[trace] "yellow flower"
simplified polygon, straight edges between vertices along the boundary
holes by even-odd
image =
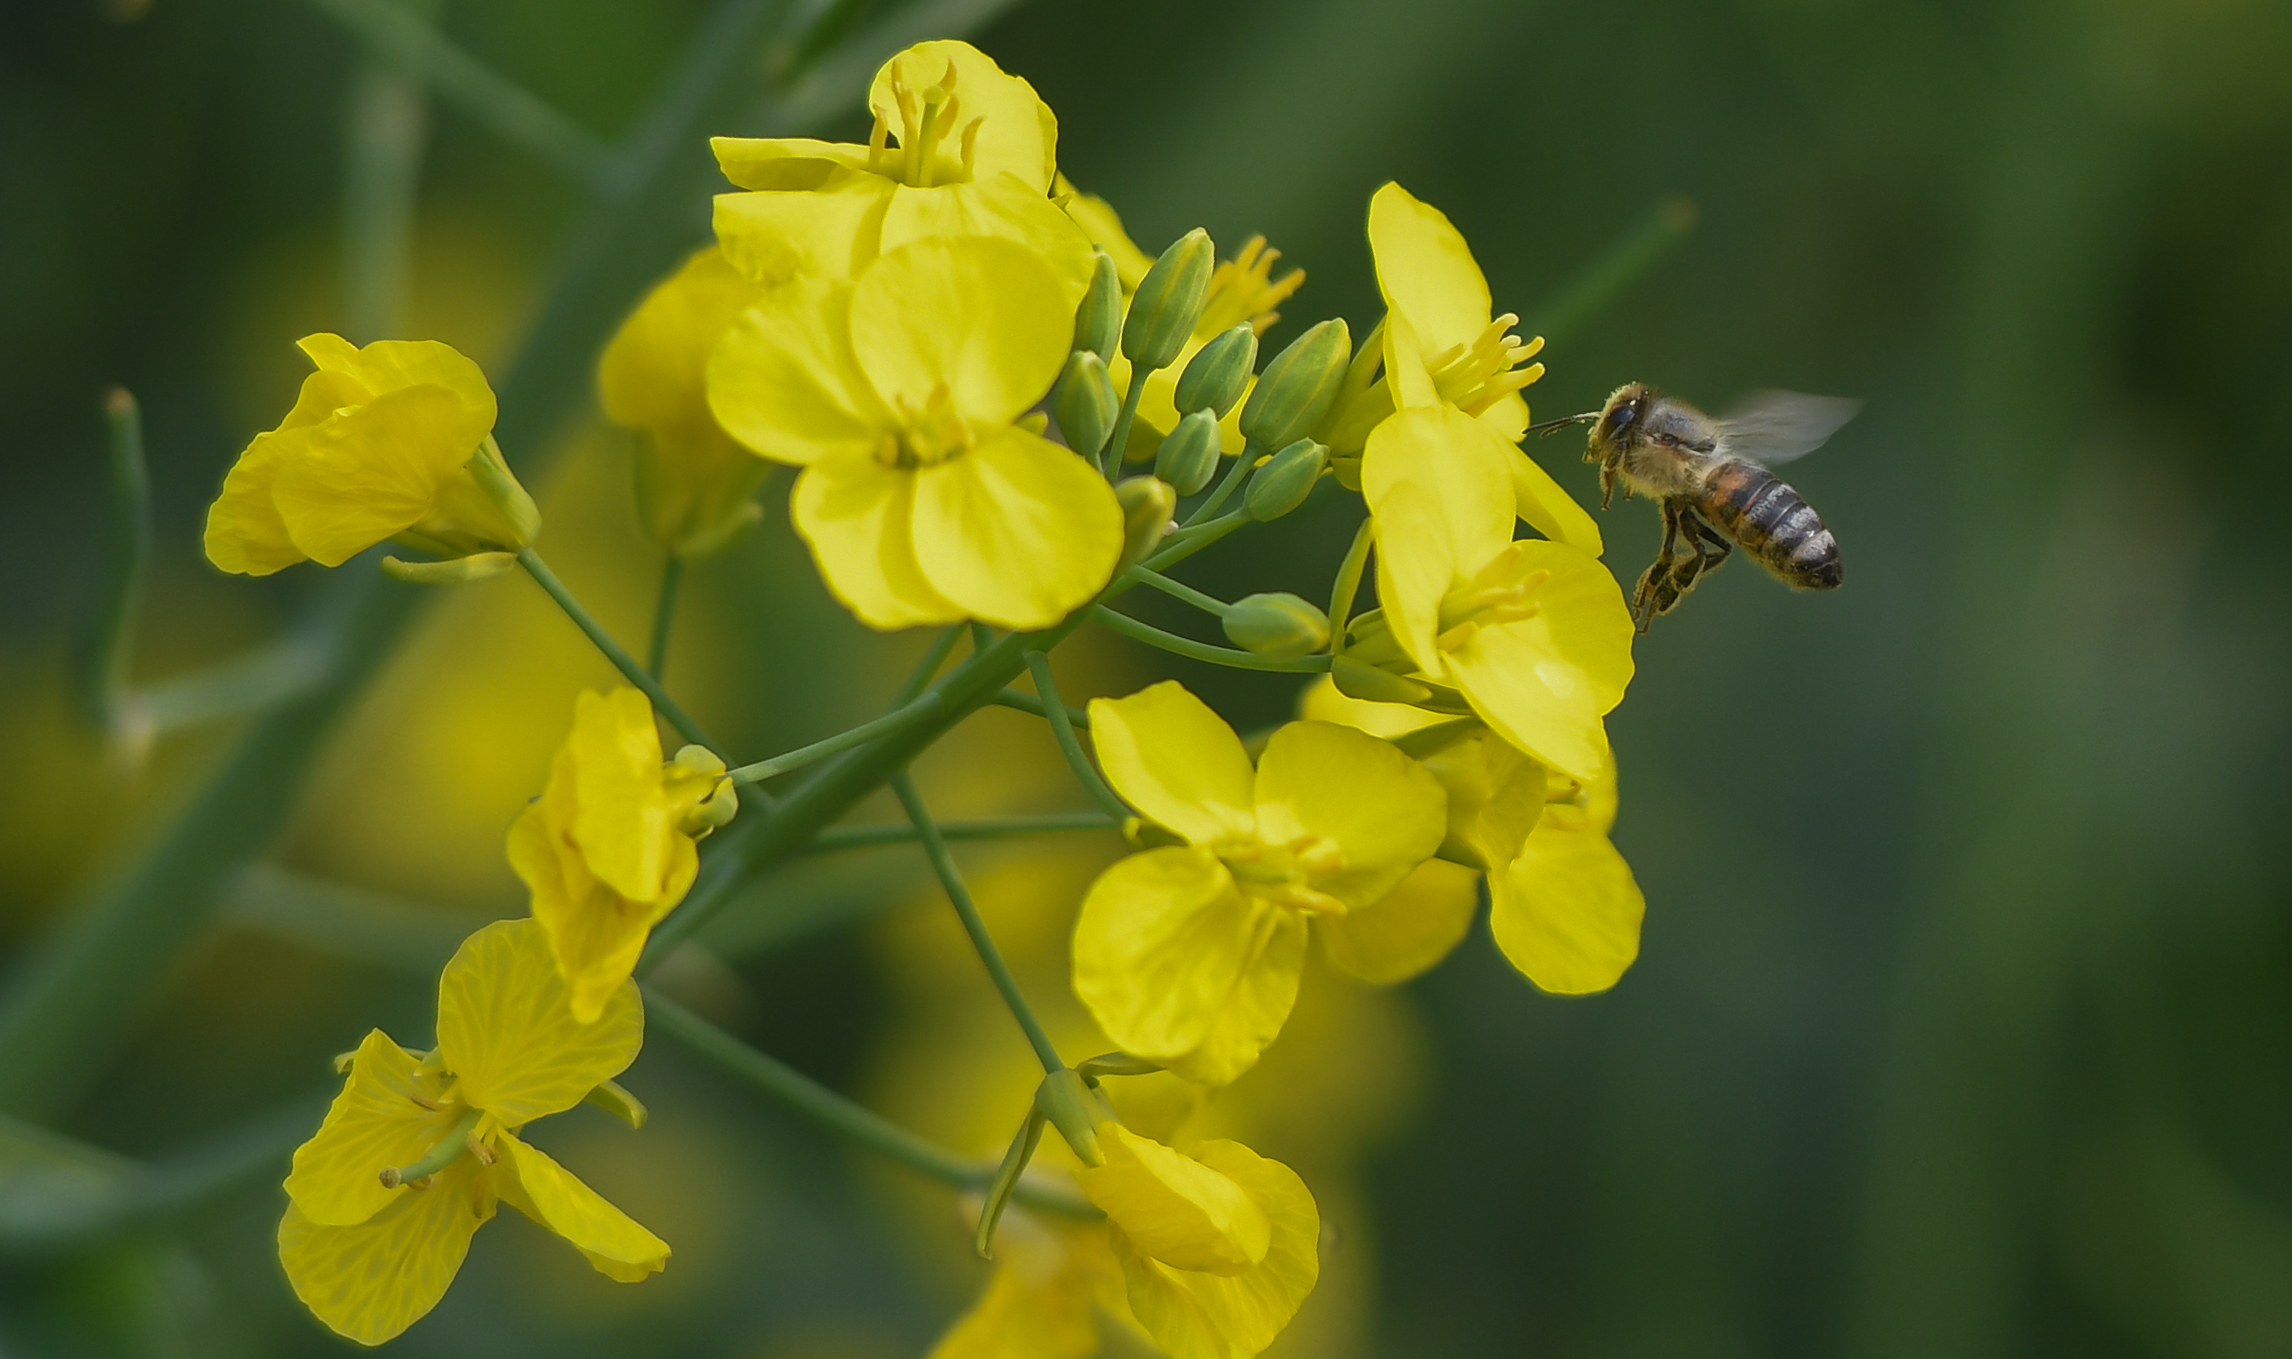
[[[1084,1193],[1107,1214],[1113,1251],[1122,1269],[1132,1316],[1172,1359],[1228,1359],[1259,1354],[1286,1328],[1318,1279],[1319,1216],[1311,1193],[1291,1169],[1230,1140],[1204,1140],[1185,1155],[1109,1120],[1097,1128],[1104,1163],[1078,1172]]]
[[[1485,456],[1486,429],[1451,406],[1403,408],[1371,434],[1363,464],[1363,490],[1375,523],[1378,596],[1393,640],[1427,682],[1452,689],[1507,742],[1579,780],[1596,778],[1606,757],[1601,718],[1619,702],[1632,674],[1630,617],[1613,577],[1590,555],[1554,541],[1512,539],[1513,514],[1503,464]]]
[[[670,1248],[548,1157],[514,1135],[527,1121],[566,1110],[629,1065],[642,1044],[643,1015],[634,983],[623,982],[596,1024],[575,1021],[539,925],[526,919],[488,925],[465,941],[440,977],[436,1052],[419,1057],[373,1030],[350,1059],[347,1081],[316,1134],[296,1151],[285,1187],[291,1201],[279,1227],[280,1258],[295,1293],[322,1322],[351,1339],[373,1346],[397,1335],[435,1306],[461,1265],[471,1237],[503,1200],[573,1243],[601,1273],[631,1283],[664,1268]]]
[[[754,498],[770,467],[723,431],[706,403],[705,372],[708,356],[737,317],[757,301],[763,290],[731,267],[715,246],[693,253],[676,272],[656,286],[627,318],[599,359],[598,382],[602,407],[609,420],[641,431],[635,471],[640,519],[649,535],[676,554],[697,557],[725,544],[761,515]]]
[[[722,761],[698,746],[689,746],[665,766],[652,711],[643,693],[623,685],[609,693],[585,692],[577,697],[574,726],[555,757],[545,792],[521,812],[508,833],[508,857],[531,894],[531,908],[569,989],[570,1010],[579,1022],[593,1022],[625,987],[650,930],[688,892],[697,871],[696,839],[727,818],[737,803]]]
[[[1510,865],[1490,873],[1491,929],[1502,952],[1522,974],[1544,991],[1583,995],[1611,988],[1636,959],[1645,901],[1627,863],[1608,838],[1618,804],[1612,756],[1588,783],[1555,779],[1540,821]]]
[[[1254,771],[1238,736],[1203,703],[1174,682],[1163,682],[1123,699],[1092,701],[1092,738],[1109,782],[1152,823],[1183,843],[1152,847],[1110,866],[1089,889],[1074,930],[1074,989],[1115,1044],[1205,1084],[1226,1084],[1250,1067],[1279,1031],[1295,1000],[1310,916],[1338,916],[1376,903],[1437,849],[1443,837],[1444,799],[1433,776],[1388,743],[1328,722],[1292,722],[1274,733]]]
[[[204,543],[209,560],[224,571],[263,576],[308,559],[332,567],[388,538],[448,558],[517,551],[538,533],[538,515],[491,443],[496,401],[479,367],[447,345],[430,341],[378,341],[361,348],[323,332],[297,342],[318,369],[305,380],[296,404],[276,429],[257,435],[242,453],[208,515]]]
[[[1129,1320],[1121,1275],[1104,1225],[1040,1220],[1015,1204],[1004,1211],[996,1235],[995,1268],[980,1299],[950,1327],[930,1353],[929,1359],[1086,1359],[1101,1352],[1096,1314],[1103,1312],[1131,1331],[1136,1325]]]
[[[722,194],[716,201],[715,228],[730,261],[753,280],[773,286],[802,276],[848,281],[876,257],[913,241],[967,235],[989,235],[1016,242],[1046,264],[1070,317],[1088,284],[1093,264],[1089,240],[1048,195],[1056,172],[1056,118],[1025,80],[1007,74],[969,43],[946,40],[921,43],[893,56],[876,74],[868,96],[875,124],[869,146],[802,139],[715,138],[712,144],[726,177],[749,192]]]
[[[803,467],[792,494],[792,517],[832,591],[865,622],[881,629],[974,618],[1021,630],[1050,626],[1104,586],[1123,547],[1123,515],[1112,489],[1090,464],[1017,422],[1046,392],[1065,361],[1072,335],[1072,310],[1041,261],[1008,239],[970,237],[919,241],[888,252],[861,270],[854,284],[800,280],[741,319],[718,347],[708,370],[710,404],[726,429],[757,453]]]

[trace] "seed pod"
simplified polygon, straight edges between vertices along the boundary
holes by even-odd
[[[1177,494],[1169,484],[1154,476],[1127,478],[1115,486],[1117,500],[1124,513],[1125,545],[1116,569],[1118,573],[1150,556],[1168,533],[1177,501]]]
[[[1305,331],[1268,364],[1244,408],[1240,430],[1250,441],[1266,448],[1283,448],[1307,434],[1328,410],[1341,387],[1351,353],[1349,330],[1342,318],[1332,318]]]
[[[1122,352],[1136,364],[1149,370],[1165,367],[1176,359],[1199,316],[1215,264],[1214,246],[1206,231],[1197,227],[1167,248],[1143,278],[1134,294],[1121,337]]]
[[[1253,475],[1245,495],[1245,505],[1251,517],[1261,522],[1279,518],[1296,509],[1309,495],[1327,463],[1328,449],[1306,437],[1284,447]]]
[[[1201,408],[1184,417],[1161,443],[1155,456],[1155,474],[1174,488],[1179,495],[1190,495],[1202,489],[1214,474],[1221,455],[1221,433],[1214,411]]]
[[[1051,410],[1071,449],[1086,458],[1095,459],[1108,439],[1118,414],[1119,404],[1105,365],[1096,352],[1086,349],[1073,350],[1052,393]]]
[[[1245,323],[1222,333],[1198,351],[1179,377],[1174,391],[1175,407],[1184,414],[1209,408],[1221,420],[1239,400],[1254,369],[1258,347],[1255,332]]]
[[[1119,275],[1115,264],[1103,250],[1097,250],[1091,282],[1077,311],[1073,348],[1094,353],[1103,361],[1112,360],[1123,320],[1123,306]]]
[[[1330,623],[1322,609],[1291,593],[1260,593],[1237,601],[1223,619],[1224,634],[1237,646],[1258,655],[1280,659],[1305,656],[1323,649],[1330,640]]]

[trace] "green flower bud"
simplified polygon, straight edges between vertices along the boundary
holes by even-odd
[[[1103,360],[1090,349],[1073,350],[1052,393],[1051,409],[1070,448],[1085,458],[1095,459],[1108,439],[1118,415],[1119,402]]]
[[[1254,370],[1258,349],[1256,333],[1246,323],[1219,334],[1198,352],[1183,371],[1175,387],[1175,406],[1182,414],[1209,409],[1221,420],[1241,397]]]
[[[1343,652],[1361,664],[1396,673],[1410,671],[1415,667],[1394,637],[1381,608],[1355,615],[1345,628]]]
[[[1413,704],[1420,703],[1431,697],[1432,690],[1424,684],[1361,663],[1346,655],[1334,658],[1331,671],[1335,687],[1345,696],[1365,701]]]
[[[1162,440],[1155,457],[1155,475],[1175,488],[1178,495],[1190,495],[1202,489],[1214,475],[1221,455],[1221,433],[1215,413],[1209,409],[1198,409],[1180,420],[1171,433]]]
[[[1122,352],[1136,364],[1147,369],[1165,368],[1176,359],[1202,310],[1215,263],[1214,245],[1205,230],[1196,228],[1168,247],[1143,278],[1134,294],[1121,337]]]
[[[1118,268],[1104,250],[1095,253],[1094,273],[1077,313],[1073,349],[1093,352],[1103,361],[1112,359],[1122,324],[1123,306]]]
[[[1063,1068],[1046,1074],[1038,1086],[1034,1100],[1036,1110],[1058,1130],[1085,1165],[1095,1166],[1104,1163],[1094,1129],[1104,1114],[1104,1104],[1073,1069]]]
[[[1128,478],[1114,486],[1117,500],[1124,513],[1125,545],[1117,567],[1117,573],[1149,557],[1169,532],[1178,494],[1169,484],[1153,476]]]
[[[1280,659],[1300,657],[1322,650],[1330,640],[1330,623],[1322,609],[1291,593],[1259,593],[1237,601],[1223,619],[1223,631],[1235,645],[1254,654]]]
[[[1296,441],[1278,452],[1252,476],[1245,495],[1245,505],[1251,517],[1261,522],[1279,518],[1291,512],[1304,502],[1326,466],[1328,449],[1306,437]]]
[[[1332,318],[1306,330],[1269,363],[1244,407],[1240,430],[1248,440],[1264,448],[1284,448],[1307,434],[1327,412],[1342,385],[1351,353],[1349,330],[1342,318]]]

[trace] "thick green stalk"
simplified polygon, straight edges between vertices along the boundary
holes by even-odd
[[[819,741],[761,761],[727,770],[727,776],[737,785],[753,784],[776,775],[796,770],[906,725],[927,720],[941,711],[944,700],[935,692],[929,691],[883,716]]]
[[[1016,689],[1006,688],[990,698],[989,702],[993,705],[1027,713],[1039,717],[1048,717],[1047,710],[1039,697]],[[1064,709],[1070,724],[1077,729],[1089,729],[1087,713],[1069,706]]]

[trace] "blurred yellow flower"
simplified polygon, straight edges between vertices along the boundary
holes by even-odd
[[[1487,430],[1451,406],[1403,408],[1371,433],[1363,466],[1363,491],[1375,522],[1377,592],[1393,639],[1427,681],[1453,688],[1505,740],[1548,765],[1585,781],[1597,777],[1606,758],[1601,718],[1620,701],[1633,672],[1631,620],[1615,580],[1592,556],[1557,542],[1512,538],[1512,498],[1503,463],[1486,455]]]
[[[1096,1314],[1103,1313],[1131,1329],[1120,1270],[1103,1224],[1052,1221],[1013,1205],[1003,1213],[996,1237],[995,1268],[980,1299],[952,1325],[930,1352],[929,1359],[1086,1359],[1101,1352]]]
[[[1542,990],[1582,995],[1611,988],[1636,959],[1645,901],[1631,870],[1608,836],[1617,810],[1617,787],[1612,755],[1588,783],[1555,779],[1540,820],[1511,864],[1490,872],[1491,929],[1500,948],[1515,967]]]
[[[1293,1171],[1230,1140],[1203,1141],[1184,1154],[1109,1120],[1097,1128],[1105,1163],[1077,1173],[1085,1194],[1106,1213],[1113,1252],[1122,1267],[1131,1314],[1171,1359],[1229,1359],[1261,1353],[1287,1326],[1318,1279],[1319,1214],[1311,1194]]]
[[[479,367],[449,346],[433,341],[377,341],[362,348],[325,332],[297,342],[318,370],[305,379],[297,402],[277,428],[256,436],[242,453],[207,515],[205,553],[223,571],[263,576],[308,559],[332,567],[390,538],[446,558],[517,551],[538,533],[539,516],[490,441],[497,403]]]
[[[1010,628],[1045,628],[1091,598],[1110,577],[1123,544],[1123,515],[1112,489],[1089,463],[1017,422],[1044,395],[1066,360],[1073,312],[1041,260],[1008,239],[970,237],[919,241],[888,252],[861,270],[854,284],[801,280],[744,316],[721,343],[709,367],[709,400],[721,423],[752,450],[803,467],[792,494],[792,517],[832,591],[866,623],[882,629],[976,618]]]
[[[697,557],[725,544],[762,513],[753,499],[770,467],[725,432],[707,405],[705,375],[708,356],[737,317],[758,299],[764,290],[734,269],[716,247],[695,251],[676,272],[658,284],[625,320],[600,359],[597,376],[602,409],[612,422],[639,430],[635,481],[640,519],[649,536],[676,554]]]
[[[875,122],[869,146],[802,139],[715,138],[712,144],[725,176],[748,192],[719,195],[714,226],[727,256],[742,274],[774,286],[800,277],[851,280],[877,256],[918,240],[982,234],[1015,242],[1046,265],[1070,318],[1093,270],[1090,241],[1049,196],[1056,171],[1056,119],[1028,82],[1005,72],[969,43],[945,40],[920,43],[894,56],[877,72],[868,97]]]
[[[1074,989],[1113,1042],[1203,1084],[1226,1084],[1248,1069],[1278,1033],[1295,1000],[1310,916],[1338,916],[1376,903],[1437,849],[1443,837],[1444,801],[1433,775],[1388,743],[1328,722],[1293,722],[1274,733],[1254,771],[1239,738],[1213,711],[1175,682],[1163,682],[1123,699],[1091,702],[1092,738],[1109,783],[1153,824],[1178,839],[1125,858],[1102,873],[1087,894],[1074,930]]]
[[[628,1066],[642,1044],[643,1014],[634,984],[624,981],[595,1024],[577,1022],[538,923],[517,919],[490,925],[467,938],[440,976],[436,1051],[424,1057],[408,1053],[379,1030],[371,1031],[350,1060],[348,1079],[317,1133],[296,1151],[285,1187],[291,1201],[278,1229],[280,1257],[294,1292],[323,1323],[352,1339],[372,1346],[394,1337],[433,1308],[457,1273],[474,1233],[504,1200],[576,1246],[602,1274],[632,1283],[664,1268],[670,1248],[514,1132],[533,1119],[564,1111]]]
[[[642,692],[622,685],[609,693],[585,692],[577,697],[574,725],[555,757],[545,792],[522,811],[508,833],[508,858],[531,892],[531,911],[545,932],[577,1020],[592,1023],[628,980],[651,928],[688,892],[697,871],[696,840],[729,817],[737,802],[721,759],[694,745],[665,765],[651,707]]]

